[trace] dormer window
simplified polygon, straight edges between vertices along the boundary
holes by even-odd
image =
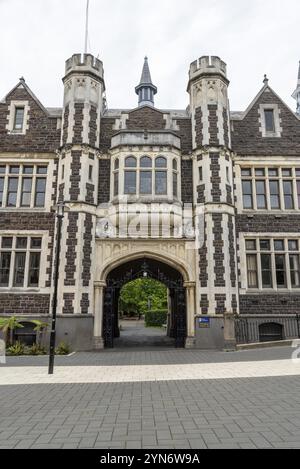
[[[276,138],[281,137],[282,129],[281,124],[280,109],[277,104],[261,104],[258,111],[259,115],[260,130],[262,137],[267,138]]]
[[[265,124],[266,132],[275,132],[274,112],[274,110],[272,109],[265,109],[264,113],[265,117]]]
[[[7,130],[9,134],[16,134],[25,135],[27,130],[29,129],[29,115],[30,109],[29,102],[21,100],[19,101],[11,101],[8,107],[8,114],[7,118],[8,122],[6,126],[6,130]]]
[[[15,109],[14,128],[15,131],[21,131],[23,130],[24,120],[24,107],[16,107]]]

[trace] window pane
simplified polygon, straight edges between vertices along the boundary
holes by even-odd
[[[5,174],[6,167],[4,166],[0,166],[0,174]]]
[[[256,181],[256,189],[257,207],[259,209],[265,209],[266,207],[266,196],[265,185],[265,181]]]
[[[46,178],[37,178],[36,181],[36,187],[35,202],[35,206],[38,207],[43,207],[45,203],[45,196],[46,182]]]
[[[36,288],[39,284],[39,280],[40,260],[40,253],[38,252],[32,252],[34,253],[30,253],[28,282],[28,286],[31,287],[36,286]]]
[[[286,277],[285,260],[285,256],[283,255],[275,255],[276,273],[276,279],[278,288],[285,288],[286,286]]]
[[[12,248],[12,246],[13,238],[11,237],[3,237],[2,240],[2,248]]]
[[[14,129],[17,130],[22,130],[23,128],[24,112],[24,108],[16,108],[15,111],[15,116]]]
[[[19,237],[21,238],[17,238],[16,243],[16,248],[19,249],[26,249],[27,247],[27,237]]]
[[[136,172],[134,171],[125,171],[124,186],[124,193],[127,194],[136,194]]]
[[[4,183],[4,179],[2,176],[0,179],[0,206],[2,205],[3,197]]]
[[[296,171],[296,177],[300,177],[300,168],[296,168],[295,173]]]
[[[32,179],[33,178],[23,178],[22,182],[22,186],[21,205],[24,207],[29,207],[30,205],[31,199]]]
[[[260,240],[260,249],[264,251],[269,251],[270,249],[270,240]]]
[[[242,176],[246,176],[251,177],[251,168],[242,168],[241,170],[241,174]]]
[[[292,175],[292,169],[282,169],[282,176],[285,177],[291,177]]]
[[[269,184],[270,188],[270,195],[271,209],[280,209],[280,203],[279,186],[279,182],[275,180],[270,180]]]
[[[166,195],[167,193],[167,172],[165,171],[156,171],[155,174],[155,193],[158,195]]]
[[[114,165],[114,169],[117,170],[119,169],[119,159],[116,159]]]
[[[25,262],[26,258],[26,253],[24,252],[16,252],[15,257],[14,278],[13,286],[18,287],[23,287],[24,285]]]
[[[141,171],[140,174],[140,193],[143,194],[152,194],[152,172],[150,171]]]
[[[248,288],[257,288],[258,286],[257,266],[257,256],[255,255],[247,255],[247,272],[248,284]]]
[[[299,210],[300,208],[300,182],[298,179],[297,182],[297,189],[298,205]]]
[[[136,158],[132,157],[127,157],[125,161],[125,166],[128,167],[136,167],[137,165]]]
[[[9,178],[8,187],[7,205],[10,206],[15,207],[17,202],[18,181],[18,178]]]
[[[271,265],[271,255],[266,254],[262,254],[261,256],[261,260],[262,280],[262,287],[265,288],[272,288],[273,284],[272,280]]]
[[[250,181],[242,181],[243,199],[243,205],[245,209],[252,209],[253,207],[252,187],[252,182]]]
[[[12,174],[19,174],[20,170],[20,167],[18,166],[10,166],[9,169],[9,173]]]
[[[263,168],[259,168],[255,169],[255,175],[257,176],[261,176],[259,177],[264,176],[265,176],[265,169]]]
[[[177,171],[178,167],[177,160],[175,159],[173,159],[173,170]]]
[[[299,288],[300,286],[300,270],[299,255],[290,255],[290,270],[291,280],[291,284],[293,288]]]
[[[284,194],[285,208],[288,209],[293,209],[294,207],[293,196],[292,181],[283,181],[283,188]]]
[[[274,120],[274,112],[271,108],[271,110],[266,110],[264,111],[265,117],[265,121],[266,131],[269,132],[273,132],[275,131]]]
[[[119,174],[118,172],[114,174],[114,196],[117,196],[119,192]]]
[[[3,287],[8,286],[9,284],[10,262],[11,264],[11,252],[2,252],[0,256],[0,286]]]
[[[250,250],[251,251],[256,250],[256,240],[246,240],[246,250]]]
[[[284,240],[274,240],[274,247],[275,251],[284,251]]]
[[[156,158],[155,162],[155,166],[158,168],[166,168],[167,166],[167,162],[166,158],[162,157],[157,157],[159,158]]]
[[[296,240],[290,240],[289,239],[288,244],[289,251],[298,251],[298,241]]]
[[[42,238],[33,238],[35,237],[31,238],[31,242],[30,245],[31,249],[40,249],[41,247],[42,242]]]
[[[140,161],[140,166],[143,168],[151,168],[152,166],[152,159],[148,157],[144,156],[146,157],[142,157]]]
[[[47,166],[40,166],[38,167],[37,168],[37,174],[47,174]]]
[[[173,172],[173,196],[176,197],[178,196],[178,177],[177,173]]]
[[[23,171],[24,174],[33,174],[33,166],[24,166]]]
[[[278,175],[278,169],[276,168],[269,168],[268,172],[269,174],[269,176],[273,177],[277,177]]]

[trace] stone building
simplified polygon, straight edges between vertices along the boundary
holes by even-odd
[[[177,347],[215,348],[224,346],[224,318],[235,314],[237,340],[250,342],[295,337],[299,334],[300,289],[300,70],[297,88],[293,95],[297,102],[297,113],[293,112],[271,88],[266,77],[262,87],[245,112],[230,112],[226,65],[220,58],[204,56],[190,64],[188,85],[189,105],[185,110],[156,109],[153,99],[158,91],[152,82],[147,57],[144,63],[141,80],[135,91],[139,98],[135,109],[108,109],[106,105],[103,63],[89,54],[82,56],[77,54],[66,61],[63,108],[45,108],[22,78],[0,103],[0,316],[16,315],[25,319],[50,317],[53,288],[54,255],[56,246],[56,204],[65,203],[59,271],[57,339],[70,342],[74,350],[113,347],[115,337],[119,335],[117,308],[120,290],[128,281],[140,277],[154,277],[167,285],[169,296],[168,332]]]

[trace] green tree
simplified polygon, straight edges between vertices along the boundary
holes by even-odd
[[[41,346],[42,340],[46,332],[48,327],[48,323],[37,320],[31,320],[30,322],[35,325],[34,331],[36,332],[36,343],[40,346]]]
[[[151,305],[151,309],[167,309],[167,287],[163,284],[155,280],[147,278],[141,278],[128,283],[121,290],[119,302],[119,310],[125,313],[135,313],[136,315],[143,314],[148,310],[149,301]]]
[[[11,347],[13,344],[13,334],[15,330],[16,329],[25,327],[19,322],[21,320],[19,319],[14,316],[11,317],[4,318],[0,318],[0,330],[2,330],[4,334],[6,344],[10,345]]]

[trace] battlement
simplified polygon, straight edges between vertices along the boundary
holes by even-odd
[[[65,70],[66,76],[72,72],[87,73],[89,72],[94,74],[103,79],[104,72],[103,65],[102,61],[101,61],[90,54],[75,54],[66,61],[66,65]]]
[[[203,56],[191,63],[189,72],[190,80],[194,79],[202,75],[222,75],[227,81],[227,68],[226,63],[216,56]]]

